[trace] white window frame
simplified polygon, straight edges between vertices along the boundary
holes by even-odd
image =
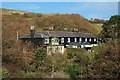
[[[74,38],[74,42],[77,42],[77,38]]]
[[[89,40],[91,43],[91,38]]]
[[[82,38],[79,38],[79,42],[82,42]]]
[[[49,44],[49,38],[45,38],[45,44]]]
[[[70,38],[67,38],[68,41],[66,42],[70,42]]]
[[[98,41],[96,40],[98,39],[94,38],[94,42]]]
[[[61,38],[61,43],[64,43],[64,38]]]
[[[59,39],[54,37],[54,38],[51,39],[51,44],[54,45],[59,45]]]
[[[85,38],[85,42],[87,42],[87,38]]]

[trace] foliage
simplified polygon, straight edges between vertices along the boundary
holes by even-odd
[[[80,66],[77,64],[73,64],[71,65],[67,65],[67,66],[64,71],[69,75],[70,79],[74,79],[73,80],[77,78],[79,78],[80,70]]]
[[[3,49],[3,58],[2,56],[3,60],[2,58],[3,63],[13,63],[18,66],[23,70],[28,71],[26,70],[30,70],[30,69],[32,65],[33,64],[31,64],[34,58],[32,51],[33,50],[29,47],[31,47],[29,43],[25,45],[21,45],[21,43],[20,42],[16,42],[12,48],[7,49]],[[23,50],[24,48],[24,52]]]
[[[99,34],[100,34],[103,28],[102,29],[103,23],[100,24],[93,24],[95,29],[99,32],[96,33]],[[96,35],[98,36],[100,35]]]
[[[79,49],[73,48],[69,48],[67,51],[67,58],[70,59],[74,59],[74,61],[81,64],[82,66],[82,63],[85,64],[89,61],[90,62],[93,58],[94,54],[90,53],[84,49],[77,48]]]
[[[92,47],[92,51],[93,49],[96,54],[100,53],[100,49],[102,48],[104,44],[103,44],[96,46]]]
[[[35,58],[34,62],[35,66],[35,71],[37,68],[37,71],[41,69],[40,68],[43,63],[45,59],[47,54],[44,48],[38,48],[34,53]]]
[[[10,75],[7,69],[3,67],[2,70],[2,78],[9,78],[10,76]]]
[[[103,30],[101,32],[101,37],[104,38],[110,38],[114,39],[115,38],[119,38],[120,36],[119,37],[120,33],[120,26],[119,28],[120,24],[120,15],[113,15],[115,16],[111,16],[111,17],[108,21],[103,24]]]
[[[66,56],[67,55],[63,54],[55,53],[57,54],[47,55],[44,62],[43,61],[43,65],[41,65],[41,67],[42,71],[46,72],[46,75],[50,74],[50,78],[54,78],[55,77],[55,73],[60,72],[58,71],[63,71],[64,67],[66,64],[70,64],[71,62],[67,60]]]
[[[120,36],[120,15],[113,15],[115,16],[111,16],[111,17],[108,21],[104,23],[102,33],[101,31],[101,36],[106,43],[101,47],[99,51],[101,52],[97,55],[97,56],[96,60],[91,64],[89,70],[88,69],[89,75],[89,77],[94,78],[112,78],[116,79],[119,78],[119,74],[120,72],[119,70],[120,66],[119,61],[120,57],[117,55],[120,55],[120,48],[119,50],[120,43],[119,36],[120,38],[119,34]],[[107,40],[108,39],[110,40]],[[96,50],[97,52],[97,49]]]
[[[86,20],[86,19],[81,16],[77,14],[56,14],[52,15],[48,15],[47,17],[45,16],[44,18],[44,15],[40,22],[41,25],[39,26],[46,28],[50,29],[48,28],[53,27],[54,30],[57,31],[61,31],[62,30],[63,31],[65,27],[67,31],[74,31],[74,27],[75,28],[79,29],[77,30],[83,32],[88,32],[94,34],[93,32],[97,32],[97,31],[93,26],[92,28],[93,25]],[[89,31],[88,29],[89,26]]]
[[[119,45],[120,47],[120,43],[119,40],[116,44],[113,40],[112,42],[105,43],[107,44],[102,48],[97,60],[93,62],[90,66],[89,73],[89,77],[94,78],[118,78],[118,76],[120,72],[119,70],[120,66],[119,61],[120,57],[117,55],[120,55],[120,50]]]
[[[36,73],[34,72],[28,72],[24,74],[24,78],[36,78]]]
[[[71,77],[69,78],[73,78],[70,76],[74,75],[74,78],[79,78],[77,77],[82,78],[87,78],[88,76],[88,66],[91,62],[92,64],[92,62],[94,58],[94,56],[93,58],[94,54],[88,52],[84,49],[79,49],[69,48],[67,51],[67,55],[68,53],[67,57],[68,59],[73,60],[71,64],[73,65],[68,66],[65,67],[66,70],[67,68],[67,74]],[[80,69],[77,71],[77,75],[76,72],[74,72],[76,70],[73,66],[74,65],[77,65],[77,69]],[[70,74],[71,69],[73,72],[71,73]],[[76,73],[76,77],[75,75]]]
[[[118,56],[120,52],[119,51],[119,45],[120,43],[106,43],[106,45],[101,48],[101,46],[95,47],[93,47],[95,53],[99,53],[96,59],[98,59],[93,62],[92,63],[94,54],[90,53],[84,49],[67,49],[67,50],[66,54],[58,54],[58,53],[50,55],[47,55],[45,49],[40,47],[41,48],[36,49],[32,44],[27,42],[23,44],[19,41],[15,38],[17,38],[16,34],[17,30],[19,32],[19,36],[21,36],[25,34],[29,34],[29,32],[30,26],[34,25],[37,31],[41,31],[45,28],[49,28],[53,27],[54,30],[61,30],[63,31],[65,27],[67,31],[73,31],[74,28],[78,28],[79,31],[84,32],[88,32],[93,34],[97,34],[97,30],[92,26],[94,25],[81,16],[77,14],[52,14],[48,15],[36,14],[30,13],[32,14],[27,13],[22,15],[18,14],[11,15],[7,14],[3,14],[2,17],[2,26],[3,32],[2,37],[3,35],[2,42],[2,51],[3,49],[2,59],[4,64],[14,64],[14,66],[18,67],[22,71],[24,71],[25,75],[24,77],[30,78],[29,77],[33,78],[37,76],[37,77],[41,77],[41,75],[45,78],[52,78],[56,77],[56,73],[60,73],[64,74],[64,71],[70,78],[74,79],[80,77],[78,78],[83,78],[88,76],[92,78],[100,78],[98,77],[106,78],[104,77],[112,78],[110,77],[115,78],[117,77],[117,73],[120,73],[118,69],[119,69],[119,64],[118,62],[119,58]],[[120,24],[119,20],[120,20],[118,15],[111,17],[109,21],[105,22],[103,26],[102,37],[103,38],[112,37],[110,38],[115,38],[115,34],[117,33],[117,37],[119,37],[120,33],[119,34],[120,27],[118,27]],[[3,70],[3,74],[7,77],[9,77],[9,73],[7,70]],[[20,75],[13,72],[11,75],[13,74]],[[10,68],[6,67],[5,68],[9,70]],[[9,66],[13,69],[13,66]],[[2,12],[5,13],[7,12]]]
[[[46,56],[46,51],[43,49],[38,49],[37,51],[36,49],[35,56],[37,61],[42,61]]]

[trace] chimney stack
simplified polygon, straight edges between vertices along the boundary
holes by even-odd
[[[30,33],[30,38],[34,38],[35,32],[34,26],[31,26]]]

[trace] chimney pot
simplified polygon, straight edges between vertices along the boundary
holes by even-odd
[[[30,38],[34,38],[35,32],[34,26],[31,26],[30,33]]]

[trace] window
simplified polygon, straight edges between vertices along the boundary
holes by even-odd
[[[77,38],[74,38],[75,42],[77,42]]]
[[[85,38],[85,42],[87,42],[87,38]]]
[[[89,40],[91,43],[91,38]]]
[[[79,42],[83,41],[82,40],[82,38],[79,38]]]
[[[70,38],[68,38],[68,42],[70,42]]]
[[[93,40],[96,41],[96,38]]]
[[[64,38],[61,38],[61,43],[64,43]]]
[[[57,38],[52,38],[51,40],[51,44],[54,45],[59,45],[59,39]]]
[[[45,38],[45,44],[49,44],[49,38]]]

